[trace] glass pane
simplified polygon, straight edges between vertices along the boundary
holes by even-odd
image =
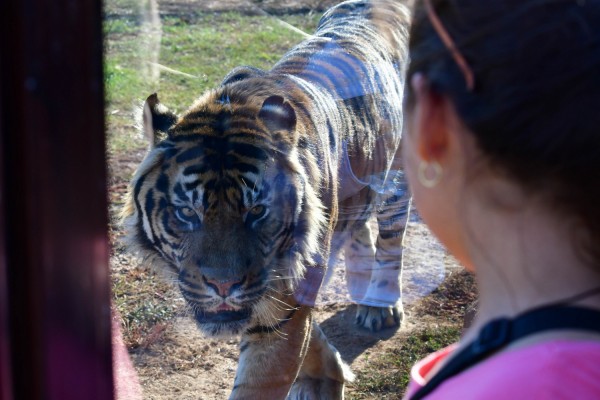
[[[457,311],[439,314],[440,318],[456,318],[450,329],[432,330],[424,321],[436,306],[419,301],[459,268],[423,225],[415,209],[410,212],[410,196],[396,152],[402,127],[401,104],[404,62],[386,65],[365,63],[343,35],[347,30],[344,22],[317,39],[313,35],[324,12],[340,2],[333,0],[173,0],[106,0],[105,5],[105,61],[111,213],[113,297],[123,325],[124,338],[147,398],[226,399],[233,388],[241,352],[258,351],[245,339],[208,337],[202,333],[252,332],[250,341],[268,334],[285,344],[287,319],[297,319],[296,310],[316,302],[314,317],[334,345],[359,377],[345,392],[366,399],[367,393],[402,394],[408,367],[406,350],[413,360],[432,350],[421,344],[434,336],[441,346],[457,339]],[[299,217],[318,200],[325,205],[331,195],[323,186],[305,179],[311,174],[294,174],[312,162],[319,168],[318,180],[332,165],[338,180],[339,223],[331,238],[321,232],[330,229],[318,219],[329,218],[332,207],[316,208],[310,216]],[[329,102],[355,122],[372,128],[359,146],[347,130],[323,130],[328,121],[307,110]],[[135,177],[135,171],[149,153],[149,141],[144,135],[143,102],[154,92],[168,113],[150,97],[147,118],[159,130],[154,148]],[[261,76],[276,65],[280,72],[292,71],[295,91],[285,91],[277,80]],[[313,248],[332,247],[332,259],[295,254],[293,250],[316,238]],[[327,165],[294,155],[306,148],[328,149]],[[312,40],[319,44],[297,53],[297,64],[277,64],[295,45]],[[331,97],[320,100],[302,80],[331,86]],[[296,243],[287,247],[289,266],[279,252],[278,266],[269,264],[277,250],[268,246],[267,240],[284,248],[286,240]],[[403,307],[408,313],[409,328],[397,329],[402,306],[398,295],[401,278]],[[230,91],[221,88],[224,77],[240,65],[253,67],[228,76]],[[391,86],[398,85],[392,107],[383,100]],[[418,332],[420,348],[400,350]],[[125,230],[138,234],[133,248],[127,248]],[[320,131],[321,135],[302,130],[295,139],[293,131],[302,125]],[[134,224],[125,228],[119,219],[124,210]],[[454,292],[465,278],[461,276],[445,288]],[[404,253],[393,237],[402,239],[405,226]],[[363,14],[366,27],[377,12]],[[294,289],[285,294],[280,282],[289,283]],[[219,164],[220,168],[216,179],[208,170]],[[282,228],[296,217],[291,233]],[[323,284],[315,300],[308,292],[316,291],[322,279]],[[131,181],[134,200],[128,202],[127,195]],[[148,260],[131,254],[138,247]],[[371,84],[365,83],[364,71],[373,75]],[[256,143],[266,129],[273,134]],[[255,306],[268,297],[272,299],[266,306]],[[257,313],[262,313],[260,323],[251,322]],[[364,112],[375,104],[381,112]],[[233,140],[217,138],[229,131]],[[272,96],[267,95],[269,85],[275,86]],[[372,126],[365,118],[379,121]],[[366,40],[358,46],[371,47]],[[173,115],[184,116],[178,123]],[[133,217],[136,207],[141,218]]]

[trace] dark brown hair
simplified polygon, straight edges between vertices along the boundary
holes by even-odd
[[[427,77],[432,91],[447,96],[454,105],[463,122],[474,135],[483,154],[491,165],[507,174],[526,189],[544,195],[554,209],[567,219],[585,227],[588,233],[586,240],[577,242],[591,262],[600,268],[600,0],[431,0],[435,12],[473,72],[475,85],[472,91],[467,88],[465,77],[432,25],[421,2],[417,2],[410,38],[410,63],[407,80],[418,71]],[[409,106],[413,102],[409,86],[407,99]]]

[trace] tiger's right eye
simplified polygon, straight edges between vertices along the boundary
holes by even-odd
[[[262,216],[266,210],[266,207],[263,205],[259,205],[252,207],[248,212],[253,215],[253,216],[258,217]]]
[[[175,213],[178,219],[182,221],[183,222],[189,223],[193,223],[198,221],[198,215],[195,210],[189,207],[184,206],[182,207],[177,207]]]
[[[248,226],[251,226],[256,222],[262,219],[267,214],[268,210],[266,206],[264,205],[260,205],[260,204],[252,207],[247,211],[245,217],[245,221]]]

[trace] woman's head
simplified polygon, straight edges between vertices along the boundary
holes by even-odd
[[[421,75],[426,79],[428,91],[449,101],[461,122],[472,136],[481,156],[489,168],[517,183],[525,192],[541,196],[548,205],[564,218],[581,223],[590,234],[590,238],[581,243],[587,256],[600,266],[600,136],[600,0],[431,0],[432,10],[472,71],[474,86],[469,88],[467,74],[433,25],[423,2],[417,2],[410,39],[410,65],[407,78],[408,82]],[[407,98],[409,112],[416,101],[414,89],[409,88]]]

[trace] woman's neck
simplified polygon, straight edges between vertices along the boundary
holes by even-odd
[[[531,206],[524,210],[507,212],[491,212],[486,210],[485,218],[469,218],[470,230],[467,234],[472,265],[476,273],[480,297],[478,313],[472,326],[465,334],[464,341],[470,341],[484,324],[493,319],[501,317],[512,317],[530,309],[563,301],[600,286],[600,269],[596,269],[584,263],[582,257],[575,251],[581,230],[569,225],[554,214],[546,212],[544,208]],[[600,309],[600,294],[597,293],[575,303]],[[477,210],[472,210],[468,214],[477,214]]]

